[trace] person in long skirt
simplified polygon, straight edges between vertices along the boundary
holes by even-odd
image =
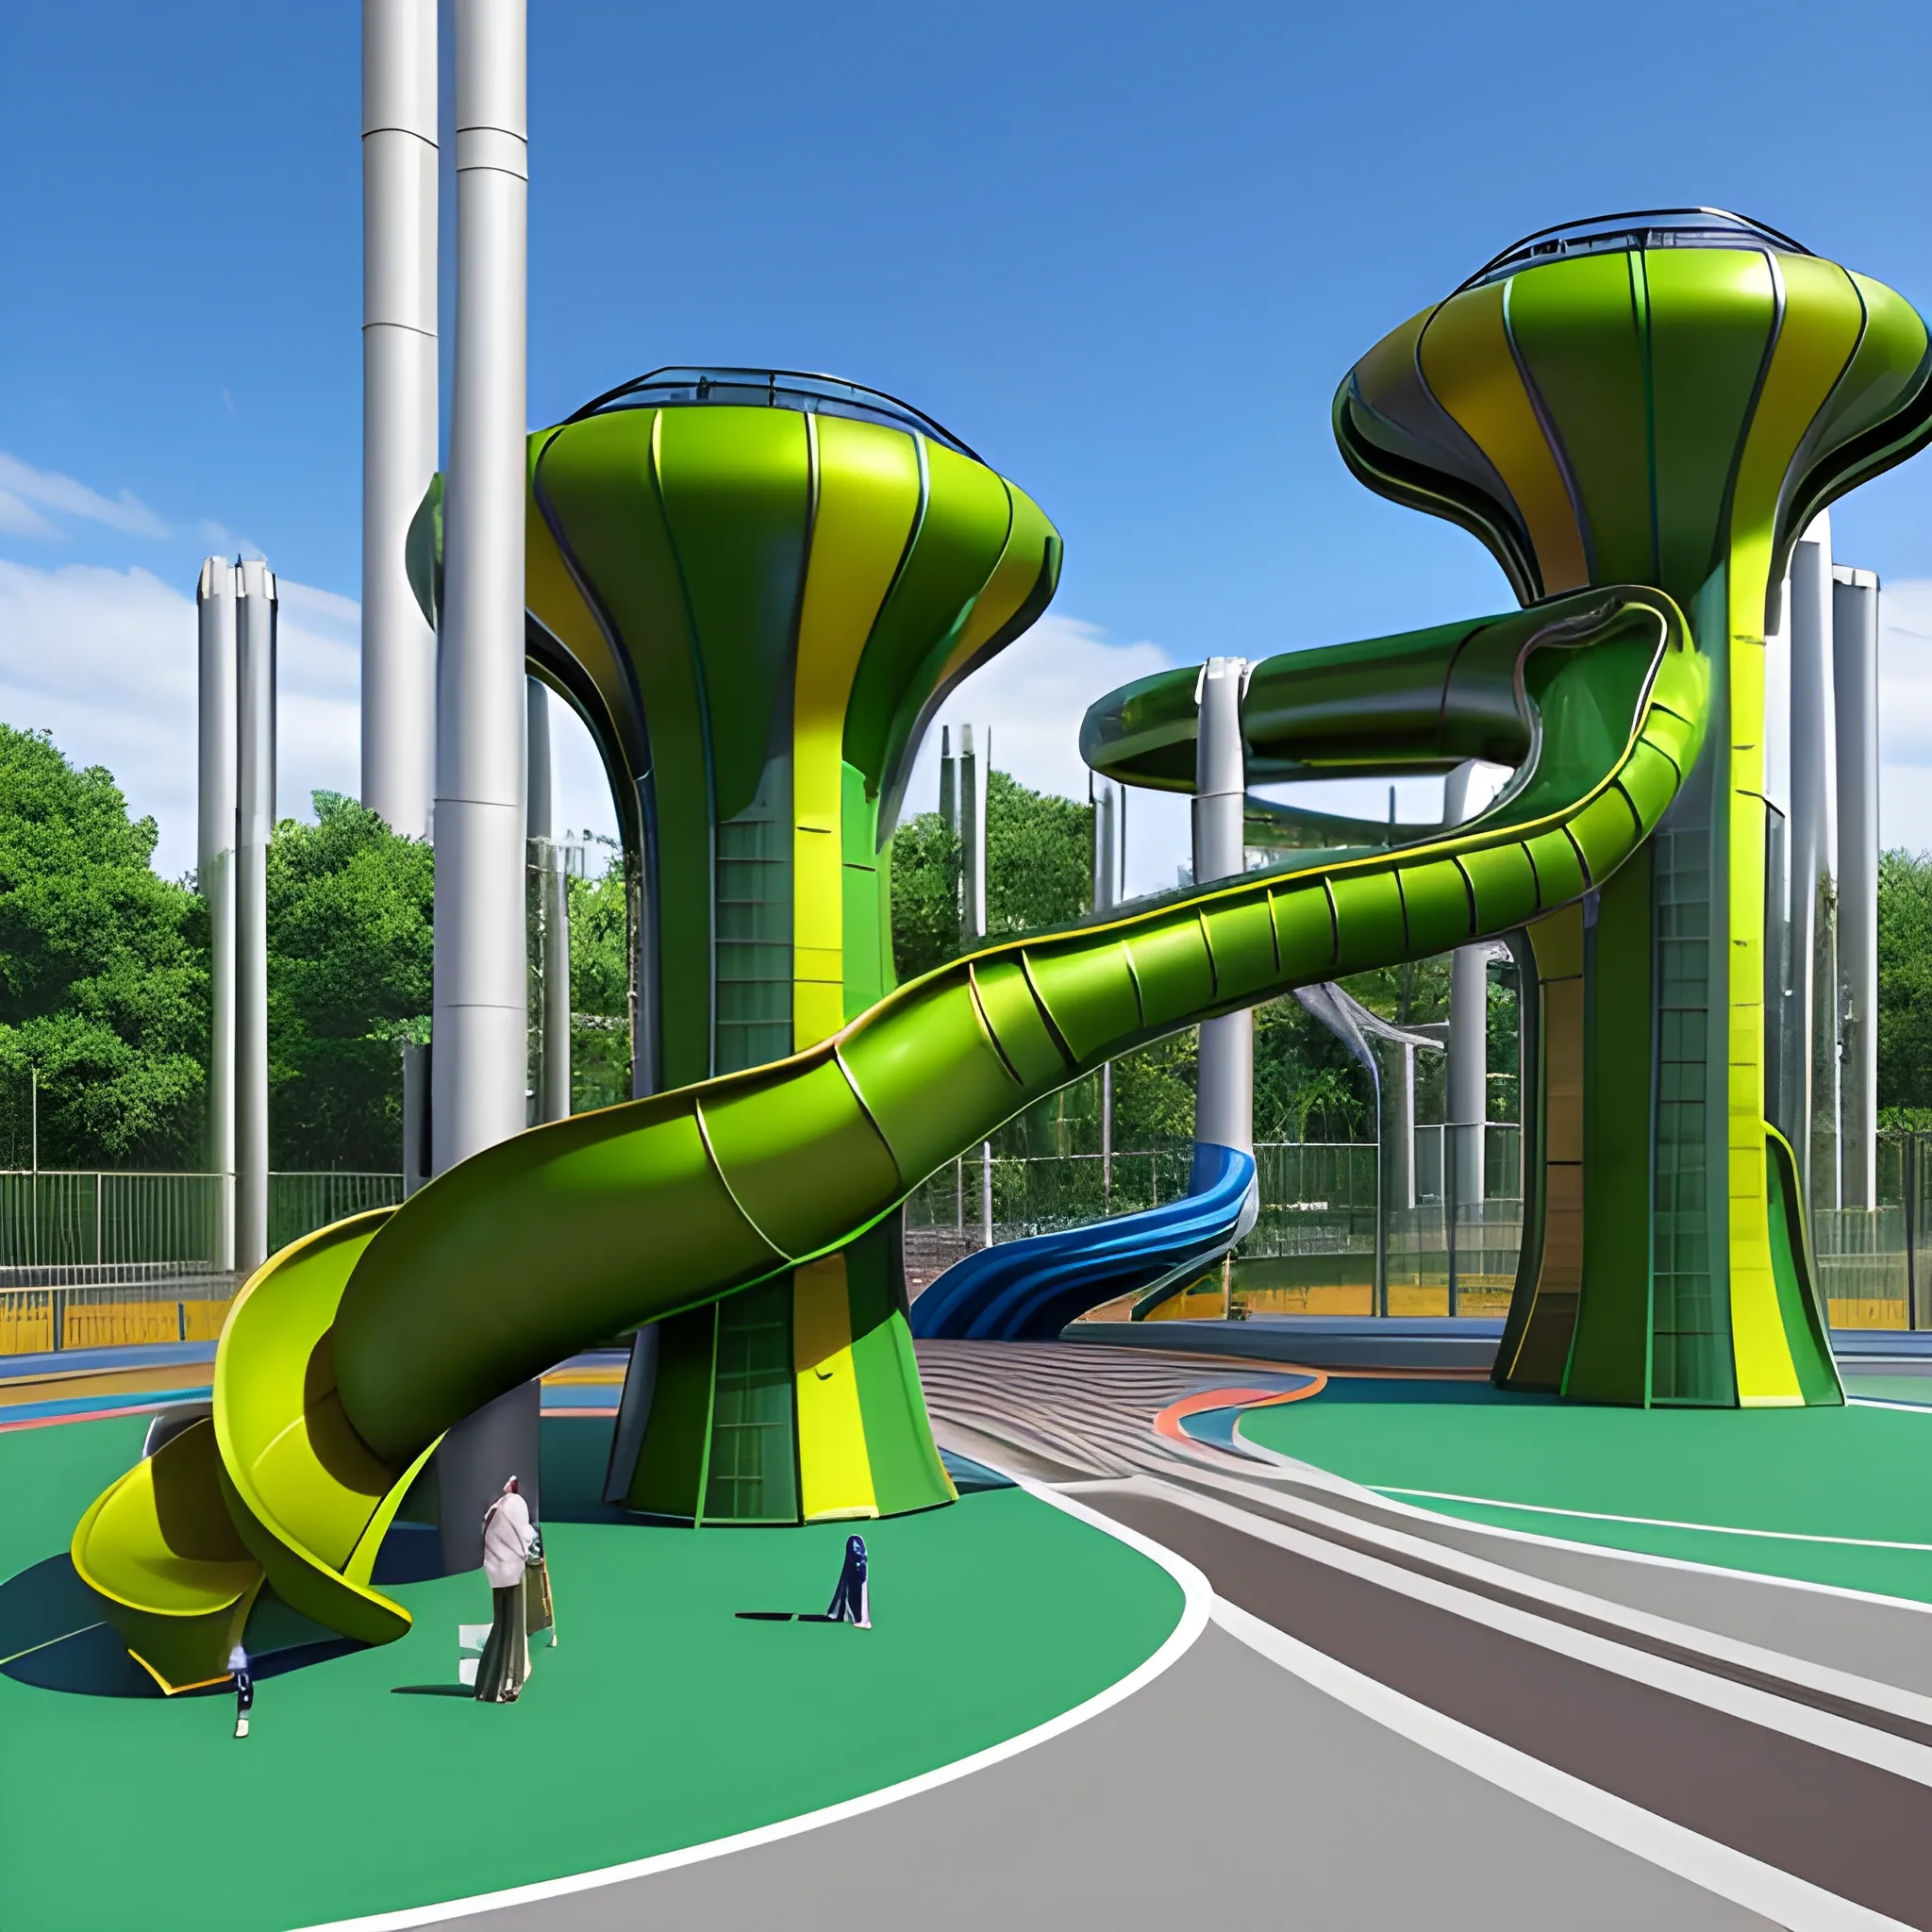
[[[541,1544],[514,1474],[486,1513],[483,1524],[483,1564],[492,1593],[492,1624],[477,1669],[475,1694],[477,1701],[515,1702],[530,1671],[525,1624],[525,1580],[528,1564],[541,1555]]]
[[[870,1629],[867,1548],[862,1536],[855,1534],[848,1537],[841,1573],[824,1620]]]

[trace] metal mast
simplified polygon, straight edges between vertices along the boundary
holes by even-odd
[[[197,593],[198,642],[198,791],[197,888],[207,904],[209,925],[210,1008],[208,1161],[221,1180],[212,1261],[225,1274],[236,1267],[236,880],[238,724],[236,572],[225,558],[209,558],[202,566]]]
[[[1196,786],[1192,806],[1193,869],[1197,883],[1237,875],[1244,870],[1245,758],[1240,711],[1249,665],[1241,658],[1211,658],[1205,665],[1197,688]],[[1199,1029],[1195,1141],[1253,1154],[1253,1014],[1248,1009],[1202,1023]]]
[[[525,547],[527,228],[526,18],[525,0],[458,0],[456,14],[457,325],[444,535],[445,574],[436,691],[436,876],[431,1138],[437,1174],[525,1128],[528,1016],[525,894]],[[535,1383],[511,1391],[450,1432],[438,1454],[444,1563],[456,1570],[480,1561],[480,1521],[487,1503],[511,1473],[534,1489],[539,1394]]]
[[[436,468],[438,425],[438,165],[437,0],[363,0],[362,144],[364,226],[361,794],[363,802],[407,837],[427,837],[434,757],[435,641],[407,580],[404,551],[408,530]]]
[[[236,704],[238,724],[237,849],[235,878],[235,1060],[236,1266],[245,1274],[258,1268],[268,1257],[269,1111],[266,863],[275,809],[275,706],[276,591],[275,576],[260,561],[246,561],[238,567]]]

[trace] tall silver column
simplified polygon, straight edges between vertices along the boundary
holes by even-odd
[[[427,837],[435,753],[435,641],[409,588],[405,568],[406,534],[436,468],[438,429],[438,139],[437,0],[363,0],[362,128],[364,318],[361,728],[361,801],[407,837]]]
[[[536,1077],[532,1100],[533,1124],[560,1120],[571,1113],[571,1065],[569,913],[564,848],[555,839],[549,691],[539,679],[526,680],[527,707],[526,831],[536,896],[539,1008],[536,1042]]]
[[[983,937],[987,929],[986,880],[986,776],[991,756],[991,732],[986,733],[984,745],[975,746],[974,727],[969,724],[960,726],[958,781],[958,833],[961,846],[961,908],[962,935],[970,940]]]
[[[1841,1200],[1846,1209],[1876,1207],[1878,773],[1878,579],[1873,572],[1838,567],[1833,570],[1833,661],[1837,764],[1839,1000],[1841,1032],[1840,1112]]]
[[[1457,948],[1451,956],[1450,1022],[1446,1072],[1446,1124],[1444,1132],[1444,1196],[1449,1208],[1480,1208],[1485,1197],[1487,1097],[1488,946]],[[1471,815],[1471,791],[1477,774],[1475,765],[1467,762],[1452,771],[1445,780],[1443,824],[1457,825]]]
[[[1790,941],[1802,1064],[1795,1079],[1805,1137],[1795,1145],[1811,1207],[1834,1209],[1840,1205],[1836,929],[1837,893],[1837,784],[1835,763],[1835,695],[1832,664],[1832,579],[1829,518],[1821,514],[1794,547],[1790,575]]]
[[[525,893],[525,524],[526,404],[526,19],[524,0],[456,0],[457,328],[445,513],[445,575],[437,679],[436,885],[431,1131],[438,1174],[525,1127],[527,1047]],[[538,1390],[534,1382],[510,1392],[450,1431],[437,1456],[443,1562],[454,1570],[480,1561],[480,1523],[487,1503],[511,1473],[537,1488]]]
[[[956,794],[961,851],[961,930],[966,951],[987,934],[986,795],[991,758],[991,730],[986,731],[984,743],[976,747],[972,724],[960,725]],[[993,1243],[994,1217],[992,1152],[990,1141],[982,1143],[980,1170],[980,1213],[982,1244],[990,1247]]]
[[[247,561],[238,567],[237,638],[238,773],[237,776],[235,1136],[236,1140],[236,1266],[245,1273],[258,1268],[268,1256],[269,1110],[266,858],[275,823],[276,593],[275,575],[259,561]]]
[[[1380,1089],[1383,1105],[1382,1134],[1382,1158],[1385,1176],[1384,1206],[1390,1211],[1411,1210],[1416,1205],[1415,1118],[1416,1048],[1408,1043],[1391,1043]]]
[[[1794,974],[1791,954],[1791,662],[1790,634],[1790,588],[1788,575],[1775,591],[1766,620],[1762,783],[1766,808],[1766,890],[1764,1019],[1766,1118],[1802,1151],[1807,1138],[1798,1086],[1807,1056],[1802,1050],[1801,975]]]
[[[221,1180],[212,1260],[223,1273],[236,1267],[235,1180],[236,1165],[236,883],[238,720],[236,571],[225,559],[210,558],[202,566],[197,592],[198,648],[198,765],[197,887],[206,903],[209,924],[210,1024],[207,1160]]]
[[[1101,780],[1094,798],[1095,830],[1092,902],[1095,914],[1111,910],[1120,901],[1120,875],[1117,799],[1118,789],[1112,781]],[[1099,1127],[1103,1200],[1110,1213],[1113,1110],[1113,1069],[1110,1061],[1103,1065],[1100,1074]]]
[[[1197,685],[1196,785],[1192,805],[1193,876],[1200,883],[1239,874],[1244,870],[1245,758],[1241,713],[1248,666],[1241,658],[1211,658],[1206,663]],[[1253,1014],[1245,1010],[1201,1023],[1198,1042],[1195,1141],[1253,1153]]]
[[[952,750],[950,727],[942,725],[940,763],[939,815],[957,838],[959,832],[958,784],[958,761]]]

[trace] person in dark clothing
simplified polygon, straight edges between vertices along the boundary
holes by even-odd
[[[236,1691],[236,1724],[234,1735],[238,1739],[245,1739],[249,1734],[251,1713],[254,1695],[254,1683],[249,1657],[244,1647],[238,1642],[232,1649],[228,1662]]]
[[[863,1537],[856,1534],[849,1537],[840,1578],[826,1614],[826,1620],[849,1624],[870,1629],[867,1549]]]

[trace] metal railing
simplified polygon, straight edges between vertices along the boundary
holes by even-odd
[[[1486,1130],[1486,1200],[1451,1208],[1438,1197],[1379,1214],[1379,1149],[1374,1142],[1265,1142],[1257,1144],[1257,1217],[1255,1228],[1235,1252],[1230,1276],[1232,1311],[1488,1315],[1503,1312],[1513,1280],[1522,1231],[1520,1130],[1514,1124],[1490,1123]],[[1163,1150],[992,1158],[992,1219],[989,1225],[982,1211],[982,1156],[970,1154],[936,1173],[908,1201],[904,1224],[908,1284],[916,1292],[962,1257],[988,1245],[1143,1209],[1186,1192],[1192,1158],[1186,1143]],[[1383,1288],[1377,1294],[1379,1226]]]
[[[232,1178],[219,1174],[0,1171],[0,1356],[146,1341],[208,1340],[217,1335],[240,1276],[217,1268],[218,1236]],[[282,1173],[270,1175],[270,1243],[273,1250],[357,1211],[401,1203],[401,1174],[347,1173]]]

